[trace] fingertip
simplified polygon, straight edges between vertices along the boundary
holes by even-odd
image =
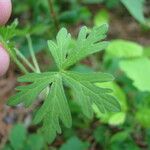
[[[10,62],[10,58],[8,53],[7,52],[3,47],[4,46],[0,45],[0,77],[4,75],[7,71],[9,67]]]
[[[11,0],[0,0],[0,26],[5,25],[8,21],[11,15],[12,11],[12,4]]]

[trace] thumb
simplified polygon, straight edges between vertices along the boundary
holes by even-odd
[[[3,25],[5,25],[9,19],[11,15],[12,9],[12,5],[11,0],[0,0],[0,26]]]

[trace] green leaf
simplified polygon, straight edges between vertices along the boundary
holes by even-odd
[[[146,128],[150,128],[150,111],[149,107],[141,107],[141,108],[137,110],[136,115],[135,117],[138,123],[142,126]]]
[[[93,109],[92,105],[97,105],[98,109],[102,112],[111,111],[115,112],[120,110],[120,106],[115,97],[111,95],[112,90],[108,88],[99,87],[95,85],[98,82],[109,82],[114,79],[112,75],[100,72],[96,73],[91,72],[87,73],[81,73],[69,71],[64,71],[63,69],[72,65],[81,59],[91,54],[100,50],[106,46],[106,42],[98,42],[106,37],[107,25],[103,25],[95,28],[90,32],[88,32],[87,28],[83,27],[79,33],[77,41],[73,41],[70,35],[65,28],[62,28],[57,35],[56,42],[50,41],[48,43],[50,50],[55,61],[59,71],[55,72],[35,73],[31,73],[19,78],[18,80],[19,82],[28,83],[23,86],[17,86],[18,93],[14,96],[13,96],[8,100],[8,104],[12,106],[22,103],[28,107],[33,104],[37,97],[42,95],[45,99],[41,105],[35,113],[33,123],[42,125],[42,128],[40,128],[40,132],[44,135],[46,141],[51,142],[55,139],[56,135],[61,133],[61,128],[60,123],[63,123],[65,127],[70,128],[72,124],[72,120],[71,115],[66,96],[65,95],[63,84],[66,83],[73,91],[73,93],[78,103],[81,107],[83,112],[87,117],[91,118],[93,115]]]
[[[15,105],[23,102],[27,106],[31,105],[39,94],[48,87],[50,89],[43,104],[36,113],[35,117],[33,122],[37,124],[43,121],[43,126],[41,131],[49,141],[53,141],[57,133],[61,133],[61,128],[59,123],[59,119],[67,128],[71,127],[72,122],[70,110],[67,101],[64,91],[63,86],[62,80],[64,80],[72,89],[76,97],[76,99],[81,107],[83,112],[87,117],[91,118],[93,115],[92,105],[95,104],[97,105],[101,112],[112,111],[120,111],[120,106],[114,97],[109,94],[111,90],[107,88],[96,87],[95,83],[100,82],[106,82],[111,81],[114,79],[111,75],[104,73],[99,72],[97,73],[81,73],[69,71],[60,72],[47,72],[39,74],[35,73],[31,73],[17,79],[21,82],[30,82],[31,84],[24,86],[20,86],[16,89],[20,91],[16,95],[11,97],[8,102],[9,105]]]
[[[66,143],[61,146],[60,150],[87,150],[89,146],[89,143],[88,142],[84,142],[82,141],[77,137],[71,137]]]
[[[146,47],[144,47],[144,55],[145,57],[149,57],[150,59],[150,46]]]
[[[143,24],[144,24],[146,20],[144,16],[144,1],[146,0],[121,0],[121,1],[123,4],[128,10],[133,17],[138,21]]]
[[[101,10],[95,15],[94,20],[94,24],[95,26],[99,26],[103,24],[108,24],[109,22],[109,14],[107,10],[103,9]]]
[[[54,79],[53,74],[54,73],[45,73],[41,74],[31,73],[33,74],[28,74],[20,78],[19,80],[25,82],[33,82],[32,84],[25,86],[17,87],[17,90],[21,91],[20,92],[10,98],[9,99],[7,103],[9,104],[7,105],[14,106],[18,104],[23,102],[25,105],[26,106],[30,106],[42,91],[47,87],[48,87],[53,80]]]
[[[52,55],[56,63],[56,64],[59,69],[62,68],[62,65],[66,58],[67,52],[68,50],[69,52],[69,47],[71,39],[71,35],[69,34],[65,28],[62,28],[58,33],[56,39],[57,39],[57,43],[56,43],[52,41],[48,41],[48,45]]]
[[[94,140],[100,144],[105,145],[105,143],[107,139],[107,134],[109,134],[105,131],[107,131],[107,127],[102,125],[99,126],[95,129],[94,130],[93,137],[96,139]]]
[[[124,112],[118,112],[118,113],[111,115],[109,119],[108,124],[113,125],[113,126],[120,125],[124,123],[126,118],[126,113]]]
[[[18,124],[16,125],[12,128],[9,138],[10,142],[10,143],[14,150],[16,150],[23,149],[25,140],[27,135],[27,133],[25,128],[22,124]]]
[[[93,108],[96,114],[97,118],[100,118],[100,121],[104,123],[107,123],[111,125],[119,125],[124,123],[126,118],[127,105],[126,94],[125,96],[124,92],[116,83],[112,82],[105,82],[103,83],[98,83],[95,85],[99,85],[97,86],[108,88],[113,89],[113,91],[112,95],[116,97],[118,100],[121,106],[121,112],[114,113],[110,112],[109,112],[105,114],[101,113],[96,106],[93,106]]]
[[[46,79],[45,81],[41,80],[40,82],[34,83],[28,86],[17,87],[19,88],[17,89],[22,90],[14,96],[13,96],[8,100],[8,104],[11,106],[14,106],[24,101],[25,106],[30,106],[32,104],[39,94],[40,93],[48,86],[49,82]],[[26,101],[23,100],[26,99]]]
[[[145,57],[146,58],[142,57],[144,58],[140,58],[128,60],[124,60],[120,62],[120,67],[131,80],[133,80],[133,85],[139,89],[141,91],[150,91],[150,77],[149,79],[150,75],[150,61],[149,59]]]
[[[88,81],[92,83],[101,82],[109,82],[114,80],[114,77],[112,75],[105,73],[99,72],[85,73],[80,73],[71,71],[67,71],[65,74],[76,80],[77,80],[81,82],[83,81],[84,82]]]
[[[17,29],[18,21],[19,20],[14,20],[14,22],[12,24],[5,27],[5,26],[0,27],[0,38],[4,38],[2,39],[6,41],[11,39],[17,35],[25,35],[26,31],[27,30],[21,30]]]
[[[80,106],[81,106],[83,112],[87,117],[91,118],[93,115],[92,105],[95,104],[96,104],[100,111],[104,113],[104,112],[109,111],[118,111],[120,110],[120,106],[116,99],[109,94],[111,92],[112,92],[111,90],[106,88],[102,88],[98,87],[91,83],[96,83],[97,81],[102,82],[107,79],[104,77],[105,78],[100,77],[99,80],[95,78],[96,80],[93,79],[94,75],[94,73],[89,73],[89,77],[86,76],[88,74],[84,73],[78,73],[78,76],[76,76],[77,74],[75,73],[74,75],[66,72],[65,74],[64,72],[64,79],[67,85],[71,87],[73,91],[75,98]],[[83,77],[85,74],[85,78],[84,80]],[[88,80],[86,80],[87,77]],[[97,74],[96,76],[98,77]],[[109,78],[108,81],[110,80]]]
[[[118,132],[111,137],[111,143],[118,142],[123,142],[127,139],[129,138],[130,134],[130,130],[124,130],[126,131],[122,131]]]
[[[53,140],[54,139],[50,137],[52,131],[56,136],[56,133],[61,133],[61,129],[59,123],[59,119],[61,120],[66,127],[70,128],[72,124],[71,114],[70,111],[67,101],[64,91],[62,83],[62,81],[61,77],[58,76],[56,80],[53,83],[51,87],[51,89],[47,98],[42,106],[38,111],[35,117],[34,122],[37,123],[41,121],[43,118],[43,125],[42,132],[49,137],[49,140]]]
[[[118,39],[119,40],[115,40],[111,41],[109,45],[106,50],[107,55],[109,55],[111,57],[124,58],[128,58],[139,57],[143,55],[143,50],[142,46],[136,43],[129,41]]]
[[[88,31],[86,27],[82,27],[80,31],[78,36],[77,41],[75,44],[74,48],[73,48],[68,52],[68,56],[66,61],[63,66],[65,66],[62,68],[66,68],[74,64],[87,56],[100,51],[106,48],[108,44],[109,43],[105,41],[101,42],[98,42],[106,37],[106,32],[108,31],[108,27],[107,24],[101,25],[103,26],[93,28],[90,33]]]
[[[72,42],[70,34],[68,34],[66,29],[64,28],[63,28],[58,32],[57,39],[57,43],[56,43],[52,41],[48,41],[48,45],[52,55],[54,59],[57,66],[60,70],[63,69],[67,68],[72,65],[84,58],[87,57],[87,56],[102,50],[107,47],[108,43],[109,42],[102,41],[104,42],[98,42],[106,37],[106,33],[108,29],[108,28],[107,24],[101,25],[103,26],[93,28],[90,33],[86,27],[82,27],[80,31],[76,43],[75,41],[73,45],[71,45]]]
[[[29,135],[29,136],[27,140],[27,142],[25,146],[25,150],[43,150],[44,148],[44,141],[43,137],[37,134],[33,134]]]
[[[7,40],[14,36],[15,36],[16,28],[18,24],[18,22],[16,19],[12,24],[7,26],[8,27],[0,27],[0,36],[4,37],[2,38],[6,40]]]
[[[54,77],[53,76],[57,74],[57,72],[46,72],[42,73],[41,74],[39,73],[30,73],[18,78],[18,81],[21,82],[36,82],[42,80],[50,80]]]

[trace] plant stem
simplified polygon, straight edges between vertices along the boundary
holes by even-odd
[[[53,0],[48,0],[50,11],[52,17],[54,22],[55,28],[56,26],[57,32],[59,29],[59,24],[56,13],[55,12],[54,7]]]
[[[1,39],[1,42],[2,44],[5,48],[9,54],[11,59],[12,59],[23,73],[27,74],[28,72],[28,71],[25,67],[17,58],[15,54],[14,49],[11,49],[4,40]]]
[[[28,35],[26,36],[28,43],[29,49],[32,59],[33,62],[36,69],[36,72],[39,73],[41,72],[36,58],[35,55],[33,48],[32,41],[30,35]]]
[[[11,53],[9,53],[11,58],[12,58],[12,59],[16,64],[19,68],[20,70],[26,74],[29,73],[28,71],[20,61]]]
[[[20,70],[26,74],[29,73],[28,70],[23,66],[25,65],[22,65],[20,61],[16,59],[13,59],[13,60],[20,69]],[[13,57],[12,56],[12,58],[13,58]]]
[[[15,48],[16,53],[18,56],[18,58],[19,56],[21,60],[22,59],[30,69],[34,72],[36,72],[36,70],[33,66],[24,56],[19,50]]]

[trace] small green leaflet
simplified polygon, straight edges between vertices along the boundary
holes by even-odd
[[[85,150],[89,149],[90,144],[88,143],[90,142],[84,141],[83,141],[77,137],[75,136],[74,136],[70,138],[65,142],[67,143],[65,143],[61,146],[59,150]]]
[[[115,58],[113,57],[118,58],[128,58],[141,57],[143,54],[143,47],[137,43],[130,41],[119,39],[115,39],[117,40],[112,40],[109,45],[106,49],[107,56],[108,55],[110,56],[108,57]]]
[[[57,39],[57,43],[56,43],[52,41],[48,41],[48,45],[51,53],[54,59],[56,64],[59,69],[65,69],[72,65],[76,63],[87,56],[102,50],[107,47],[108,43],[109,42],[104,41],[100,42],[99,41],[104,39],[106,37],[106,33],[108,29],[108,25],[107,24],[101,25],[103,26],[93,28],[90,33],[89,30],[85,26],[81,28],[77,39],[74,43],[72,39],[71,40],[71,36],[64,27],[59,32],[56,39]]]
[[[28,107],[34,102],[34,101],[43,90],[53,81],[53,75],[56,73],[43,73],[42,76],[40,74],[36,74],[32,73],[31,74],[27,74],[26,76],[19,78],[19,81],[22,82],[32,82],[34,83],[24,86],[19,86],[15,89],[19,90],[19,94],[18,92],[15,96],[12,96],[9,100],[9,105],[15,106],[16,105],[23,102],[27,108]]]
[[[63,74],[65,82],[69,85],[68,86],[72,89],[75,96],[75,98],[81,107],[84,114],[89,118],[91,118],[93,115],[93,110],[91,106],[94,104],[96,104],[99,109],[102,113],[109,111],[113,111],[115,112],[120,110],[120,106],[119,104],[114,97],[113,97],[109,94],[113,91],[111,89],[103,88],[101,88],[95,85],[94,83],[101,82],[108,82],[113,80],[113,78],[112,76],[108,74],[96,73],[83,73],[65,72],[67,73]],[[99,79],[98,77],[99,75]]]
[[[150,60],[146,57],[143,57],[139,58],[133,58],[135,59],[124,60],[120,61],[120,65],[119,63],[121,69],[127,76],[128,77],[132,80],[133,80],[133,85],[139,90],[144,92],[145,91],[149,92],[150,90]]]
[[[18,20],[16,19],[13,21],[14,22],[9,25],[5,26],[0,26],[0,41],[1,39],[1,38],[5,41],[9,40],[13,38],[18,35],[24,35],[22,36],[26,35],[27,30],[26,32],[26,30],[18,29],[17,28],[18,24]]]
[[[145,24],[146,20],[146,18],[144,16],[144,6],[145,0],[121,0],[121,1],[123,4],[128,10],[133,17],[138,21],[143,24]]]
[[[16,34],[17,29],[16,28],[18,24],[18,22],[16,19],[12,24],[7,26],[7,27],[4,26],[0,27],[0,37],[3,37],[4,40],[7,40],[15,36]]]
[[[116,98],[111,95],[112,90],[110,89],[96,86],[96,83],[109,82],[114,80],[113,76],[109,74],[100,72],[84,73],[75,72],[67,70],[63,70],[76,63],[83,58],[91,54],[99,51],[106,47],[106,42],[99,42],[99,40],[104,39],[107,29],[107,25],[102,25],[102,26],[95,28],[90,32],[87,32],[87,28],[83,27],[79,33],[77,41],[72,42],[70,35],[64,27],[59,32],[57,36],[57,42],[50,41],[48,42],[50,50],[54,59],[59,70],[56,72],[47,72],[38,74],[36,73],[30,73],[23,76],[18,79],[19,82],[31,83],[25,86],[20,86],[16,88],[19,92],[8,100],[8,104],[12,106],[22,103],[27,107],[31,106],[35,101],[42,91],[49,89],[45,95],[45,99],[42,105],[37,110],[33,121],[35,124],[42,123],[42,128],[41,126],[40,131],[45,137],[48,142],[51,142],[55,139],[56,135],[61,133],[60,123],[64,123],[65,127],[70,128],[72,124],[72,119],[66,95],[65,96],[64,86],[67,86],[72,89],[73,96],[75,101],[81,106],[83,114],[90,119],[93,115],[92,105],[95,104],[103,114],[105,112],[111,111],[115,112],[120,111],[120,105],[116,99]]]
[[[9,136],[9,139],[12,149],[15,150],[23,149],[23,146],[27,136],[27,132],[25,128],[22,124],[16,124],[12,129]],[[19,138],[18,136],[19,134]]]

